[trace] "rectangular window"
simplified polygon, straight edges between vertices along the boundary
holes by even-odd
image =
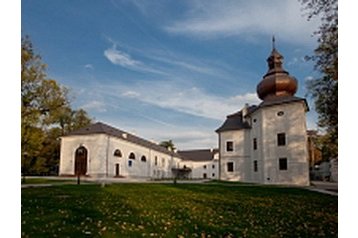
[[[212,173],[212,177],[215,177],[215,173]]]
[[[208,167],[205,165],[202,167],[205,169]]]
[[[287,170],[288,167],[287,162],[287,158],[279,158],[279,170]]]
[[[234,163],[232,162],[228,162],[227,165],[227,172],[233,172],[234,170]]]
[[[286,144],[286,138],[285,133],[278,133],[277,136],[277,145],[280,146],[285,146]]]
[[[204,180],[205,179],[207,178],[207,174],[205,172],[203,175]]]
[[[256,159],[254,162],[254,172],[257,172],[258,170],[258,163]]]
[[[257,140],[255,137],[253,140],[253,149],[256,150],[257,150]]]
[[[226,150],[227,152],[231,152],[234,151],[233,141],[227,141],[226,144]]]
[[[155,166],[157,166],[158,162],[158,159],[156,155],[155,158],[155,164],[154,162]]]
[[[215,169],[215,165],[213,163],[212,168],[213,169]]]
[[[132,160],[128,160],[128,167],[132,167],[133,160],[132,162]]]

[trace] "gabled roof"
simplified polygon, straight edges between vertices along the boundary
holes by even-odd
[[[202,149],[200,150],[192,150],[182,151],[178,151],[178,154],[180,154],[182,159],[185,160],[193,161],[198,162],[206,161],[210,161],[214,159],[214,154],[217,153],[218,153],[218,149]]]
[[[240,111],[238,112],[227,116],[227,118],[220,128],[219,126],[219,128],[216,131],[217,133],[226,131],[235,130],[250,129],[251,127],[249,124],[249,123],[243,121],[242,115],[242,111]]]
[[[69,136],[80,135],[103,134],[104,134],[118,138],[145,147],[173,156],[181,158],[180,157],[180,155],[154,143],[136,136],[124,131],[118,129],[103,123],[99,122],[97,122],[86,127],[69,133],[64,136],[64,137]]]
[[[283,96],[281,97],[273,97],[265,100],[261,102],[258,106],[254,105],[248,107],[247,110],[248,108],[247,116],[262,108],[277,105],[294,102],[304,101],[306,107],[306,111],[309,111],[309,108],[306,99],[294,96]],[[226,131],[237,130],[247,129],[251,129],[251,127],[248,122],[243,122],[242,110],[239,111],[233,114],[227,116],[227,118],[220,128],[219,126],[219,128],[215,131],[218,133]]]

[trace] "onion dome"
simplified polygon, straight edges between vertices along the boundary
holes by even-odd
[[[288,72],[283,69],[282,65],[283,61],[283,57],[276,49],[274,44],[275,40],[273,37],[273,48],[271,53],[267,60],[269,69],[267,73],[263,77],[262,81],[257,85],[257,93],[260,99],[263,100],[271,99],[284,96],[294,96],[297,90],[297,81],[294,77],[290,76]]]

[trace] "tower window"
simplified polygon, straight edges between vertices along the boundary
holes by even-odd
[[[227,172],[233,172],[234,170],[234,163],[232,162],[228,162],[227,165]]]
[[[285,133],[278,133],[277,136],[277,145],[280,146],[285,146],[286,144],[286,137]]]
[[[258,163],[256,159],[254,162],[254,172],[257,172],[258,170]]]
[[[279,170],[287,170],[288,166],[287,165],[287,158],[279,158]]]
[[[226,150],[227,152],[231,152],[234,151],[233,141],[227,141],[226,144]]]
[[[255,137],[253,140],[253,149],[256,150],[257,150],[257,140]]]

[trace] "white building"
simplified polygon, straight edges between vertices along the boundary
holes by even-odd
[[[60,176],[72,176],[77,174],[95,177],[132,177],[155,178],[172,178],[172,168],[177,168],[181,159],[178,154],[156,144],[102,123],[98,122],[85,128],[72,132],[61,138]]]
[[[221,127],[216,130],[219,138],[219,150],[200,150],[173,152],[153,143],[102,123],[97,123],[69,134],[61,138],[60,175],[68,175],[72,176],[77,174],[98,177],[132,177],[155,178],[170,178],[177,176],[192,178],[205,178],[271,184],[286,184],[309,185],[309,167],[307,146],[306,119],[305,113],[309,110],[305,99],[294,96],[297,89],[297,81],[282,68],[282,57],[274,47],[267,61],[269,69],[257,87],[257,93],[262,102],[258,105],[247,105],[240,111],[227,116],[226,120]]]
[[[178,151],[182,159],[179,163],[180,168],[185,168],[189,169],[188,173],[186,174],[186,178],[195,179],[218,179],[219,177],[218,171],[219,165],[219,156],[218,149],[204,149],[200,150],[196,150]]]
[[[284,184],[309,185],[309,168],[307,146],[306,121],[305,113],[309,110],[305,99],[294,96],[297,89],[297,83],[296,79],[290,76],[289,73],[282,68],[282,57],[273,46],[272,52],[267,60],[269,69],[257,87],[257,93],[262,102],[258,105],[246,106],[240,111],[228,116],[226,120],[221,127],[216,130],[219,137],[220,179],[225,180],[251,182],[269,184]]]

